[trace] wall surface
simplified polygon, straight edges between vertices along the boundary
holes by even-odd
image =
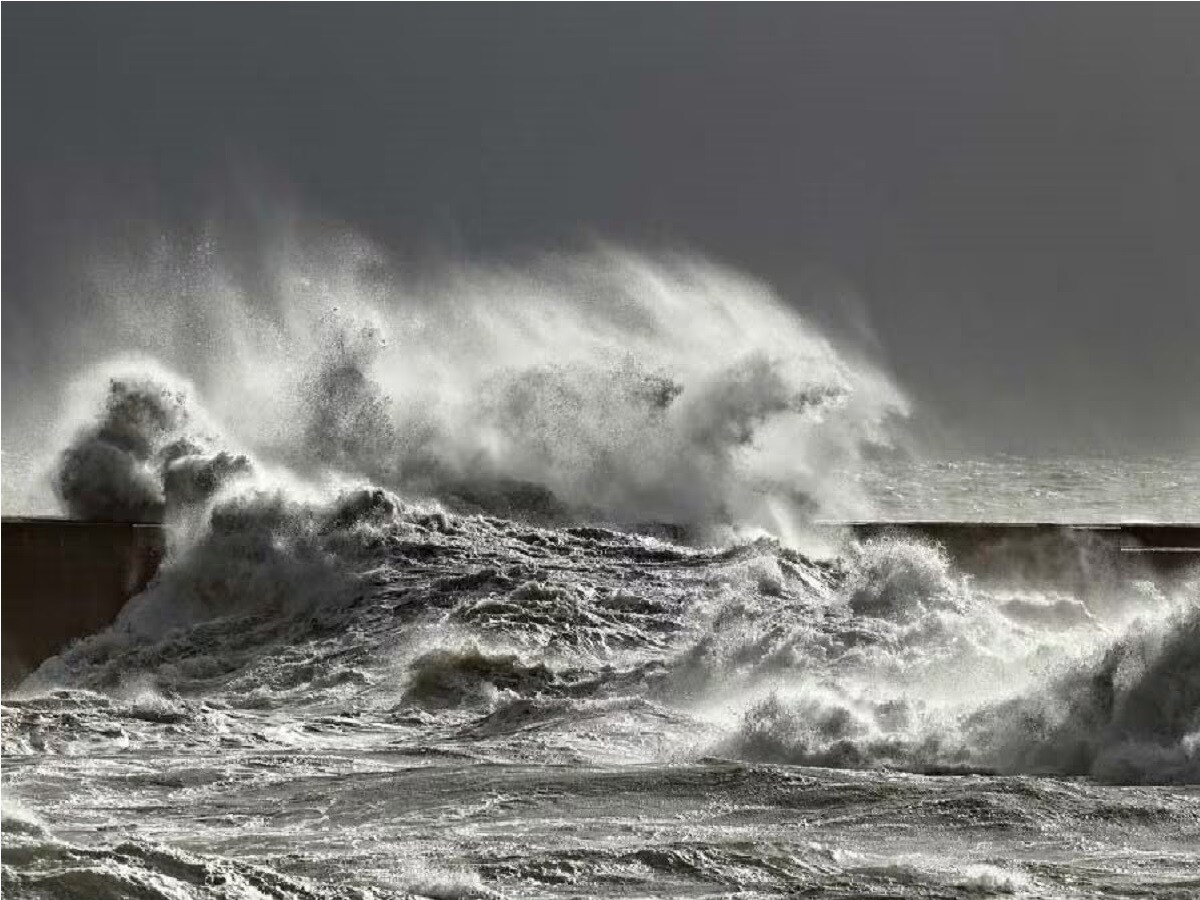
[[[165,536],[162,526],[120,523],[82,522],[50,518],[4,518],[2,524],[2,596],[0,600],[0,629],[2,633],[2,680],[5,688],[15,685],[23,676],[74,639],[93,633],[111,622],[128,599],[143,588],[153,576],[162,557]]]

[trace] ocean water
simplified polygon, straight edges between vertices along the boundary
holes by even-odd
[[[1200,572],[1107,572],[1076,587],[971,579],[937,545],[897,535],[860,543],[824,529],[813,551],[813,521],[846,518],[1196,520],[1196,463],[1092,460],[872,463],[909,401],[884,375],[845,356],[757,285],[705,266],[662,266],[620,256],[554,264],[534,277],[506,271],[462,274],[434,301],[288,275],[275,292],[292,300],[282,325],[224,283],[185,321],[221,348],[198,386],[143,358],[123,358],[81,374],[47,464],[59,507],[72,515],[167,522],[169,552],[156,578],[107,629],[70,645],[2,698],[2,886],[5,898],[782,897],[1200,897]],[[174,292],[139,327],[171,326]],[[331,295],[348,321],[327,318]]]
[[[1200,890],[1200,741],[1196,707],[1200,626],[1194,583],[1112,585],[1129,602],[1099,618],[1069,595],[984,593],[965,583],[935,546],[887,538],[819,563],[768,538],[704,550],[594,527],[543,528],[407,505],[382,490],[358,490],[323,504],[287,504],[258,494],[215,509],[210,526],[106,632],[76,644],[3,700],[5,896],[451,897],[714,896],[979,897],[1195,896]]]
[[[1200,457],[1187,455],[1102,457],[1071,455],[1037,457],[1008,454],[991,454],[970,458],[885,460],[845,476],[847,480],[860,486],[869,497],[872,518],[899,520],[1004,521],[1087,523],[1143,522],[1200,523]]]

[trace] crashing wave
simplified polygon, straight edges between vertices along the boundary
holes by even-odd
[[[557,523],[672,523],[701,530],[721,525],[778,531],[816,512],[840,516],[863,506],[847,480],[831,483],[832,468],[853,469],[873,447],[890,443],[908,401],[876,367],[835,345],[759,282],[692,256],[647,257],[615,249],[547,256],[524,267],[458,266],[421,280],[394,273],[376,250],[351,240],[351,248],[310,246],[263,262],[269,284],[241,285],[218,251],[155,268],[140,259],[128,273],[112,264],[96,277],[125,303],[157,310],[129,340],[175,361],[200,391],[153,365],[94,368],[83,375],[77,394],[111,381],[103,413],[83,423],[60,466],[56,492],[72,514],[91,517],[159,519],[169,504],[198,502],[250,468],[254,458],[281,463],[310,481],[338,472],[413,496],[433,496],[455,505]],[[223,350],[220,359],[196,356],[197,329]],[[199,392],[208,400],[212,419],[196,407]]]
[[[202,743],[211,724],[234,715],[346,711],[445,739],[530,742],[556,731],[559,751],[676,759],[705,752],[785,764],[1086,774],[1120,782],[1197,780],[1197,628],[1194,604],[1169,625],[1127,632],[1079,598],[1000,594],[965,580],[940,546],[893,535],[850,546],[835,560],[817,561],[780,543],[810,514],[844,515],[856,502],[829,473],[860,460],[906,409],[902,395],[880,372],[832,346],[762,285],[690,257],[659,260],[606,251],[545,261],[529,270],[466,268],[426,284],[379,276],[379,265],[315,267],[290,258],[277,270],[282,316],[267,318],[235,283],[222,285],[211,326],[253,327],[256,356],[222,359],[221,375],[198,374],[199,388],[145,361],[126,359],[86,373],[80,384],[93,401],[60,454],[55,486],[65,510],[78,517],[169,523],[171,551],[154,581],[109,627],[45,663],[24,689],[52,697],[16,705],[6,748],[68,747],[38,730],[63,685],[91,723],[114,719],[121,740],[159,740],[172,727]],[[275,725],[240,735],[248,745],[301,740]],[[136,684],[138,699],[104,704]],[[654,525],[658,538],[621,529]]]
[[[989,752],[1004,770],[1053,774],[1088,775],[1118,783],[1200,783],[1200,607],[1192,603],[1160,624],[1138,624],[1091,660],[1075,668],[1034,693],[975,715],[969,725],[975,740],[989,745]]]

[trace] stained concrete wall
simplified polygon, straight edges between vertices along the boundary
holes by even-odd
[[[150,582],[164,553],[165,534],[161,526],[123,523],[82,522],[49,518],[4,518],[2,522],[2,593],[0,597],[0,622],[2,658],[0,673],[5,688],[12,686],[45,659],[59,651],[72,640],[90,634],[111,623],[127,600]]]

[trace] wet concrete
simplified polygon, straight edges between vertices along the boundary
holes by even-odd
[[[0,600],[0,630],[2,634],[2,663],[0,678],[7,689],[44,660],[75,639],[90,634],[111,623],[128,599],[145,587],[156,571],[164,550],[165,534],[162,526],[124,523],[84,522],[53,518],[4,518],[2,522],[2,596]]]

